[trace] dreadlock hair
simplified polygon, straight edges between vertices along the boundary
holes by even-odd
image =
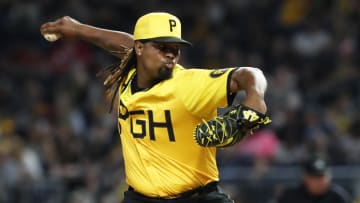
[[[118,92],[120,86],[124,84],[126,77],[132,68],[134,68],[136,64],[136,55],[134,49],[135,48],[123,47],[124,49],[124,56],[119,63],[111,65],[101,70],[97,73],[97,77],[103,78],[104,79],[105,93],[107,101],[110,101],[110,105],[109,112],[111,112],[113,107],[114,101]]]

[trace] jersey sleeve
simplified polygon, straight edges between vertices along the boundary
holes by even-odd
[[[235,68],[228,68],[224,69],[211,70],[199,69],[190,69],[184,70],[179,78],[178,85],[180,92],[179,96],[186,108],[191,112],[203,118],[207,119],[211,118],[216,115],[217,109],[219,107],[223,107],[227,106],[232,102],[233,96],[230,91],[230,77]]]

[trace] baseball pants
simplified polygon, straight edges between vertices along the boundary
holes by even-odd
[[[151,198],[138,193],[132,189],[134,188],[129,187],[129,190],[124,193],[124,199],[123,203],[234,203],[234,201],[229,198],[229,196],[222,191],[217,182],[212,182],[205,186],[197,189],[180,194],[179,197],[171,199],[155,198]]]

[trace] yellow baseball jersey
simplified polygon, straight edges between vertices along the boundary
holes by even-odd
[[[214,181],[218,180],[218,171],[216,163],[216,148],[204,148],[196,144],[193,137],[194,127],[204,119],[210,119],[217,115],[217,107],[228,106],[231,99],[229,87],[229,75],[235,68],[216,70],[192,69],[185,69],[179,65],[175,65],[172,78],[158,83],[148,90],[132,93],[130,85],[136,71],[130,72],[124,86],[120,88],[118,119],[127,183],[138,192],[149,197],[171,197]]]

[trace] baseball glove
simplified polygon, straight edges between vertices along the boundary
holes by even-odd
[[[271,119],[267,116],[241,104],[237,104],[239,105],[232,106],[224,115],[216,117],[213,119],[206,121],[197,125],[194,131],[194,139],[200,146],[205,147],[227,147],[235,144],[247,135],[251,134],[254,130],[271,123]]]

